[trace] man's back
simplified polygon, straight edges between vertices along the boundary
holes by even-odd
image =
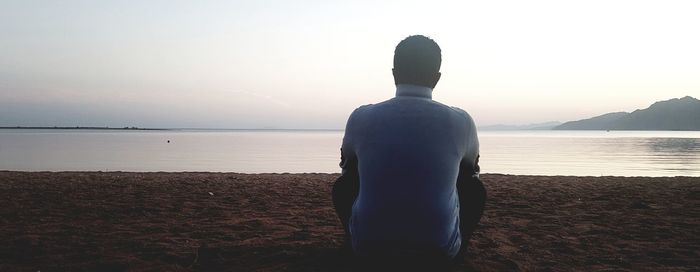
[[[372,254],[379,252],[401,254],[412,254],[419,251],[433,252],[453,257],[459,249],[461,241],[459,231],[459,202],[456,186],[460,165],[465,159],[473,165],[479,152],[474,123],[466,112],[440,104],[431,99],[432,88],[412,85],[397,85],[397,97],[378,104],[359,107],[349,119],[343,144],[343,155],[349,161],[356,160],[359,177],[359,193],[353,207],[349,227],[355,252],[362,254]]]
[[[486,193],[478,175],[478,142],[474,122],[466,112],[432,101],[432,92],[441,77],[440,67],[442,61],[441,50],[435,41],[425,36],[415,35],[402,40],[395,48],[393,74],[396,87],[396,97],[378,104],[360,107],[353,112],[348,120],[341,150],[341,162],[342,174],[333,185],[332,192],[333,203],[345,232],[346,244],[351,243],[354,253],[372,258],[398,256],[402,259],[407,256],[413,260],[440,260],[444,257],[453,258],[467,243],[482,216]]]

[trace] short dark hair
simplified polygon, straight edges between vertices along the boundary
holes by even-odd
[[[435,74],[439,72],[441,64],[441,50],[439,46],[434,40],[422,35],[412,35],[401,41],[395,48],[393,64],[396,83],[401,84],[429,85],[434,78]]]

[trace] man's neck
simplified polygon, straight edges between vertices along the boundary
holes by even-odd
[[[403,96],[420,97],[425,98],[432,99],[432,94],[433,88],[423,86],[408,84],[396,84],[396,96]]]

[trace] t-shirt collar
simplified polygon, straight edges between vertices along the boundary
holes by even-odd
[[[421,97],[425,98],[432,99],[432,94],[433,88],[428,87],[409,84],[396,84],[396,96],[404,96]]]

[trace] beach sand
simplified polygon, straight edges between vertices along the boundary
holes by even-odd
[[[13,172],[0,172],[0,271],[49,271],[62,270],[81,271],[203,271],[210,270],[243,271],[354,271],[354,260],[340,253],[342,231],[331,204],[330,187],[337,174],[245,174],[223,173]],[[560,270],[628,270],[633,271],[700,270],[700,178],[689,178],[516,176],[481,175],[489,194],[484,216],[465,256],[453,271]]]

